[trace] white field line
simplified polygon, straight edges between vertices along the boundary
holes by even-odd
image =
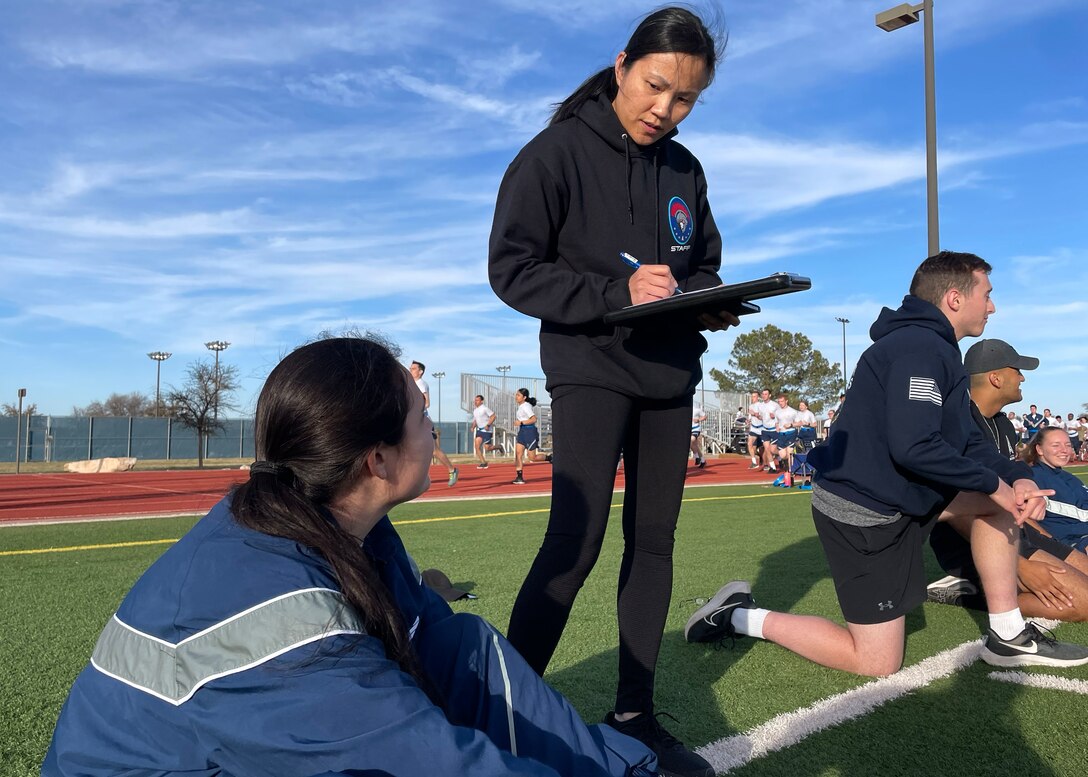
[[[923,687],[936,680],[948,676],[975,661],[978,656],[981,640],[969,642],[939,653],[887,677],[877,679],[855,689],[823,699],[806,708],[779,715],[747,732],[710,743],[698,749],[698,754],[707,759],[720,776],[769,753],[792,746],[814,733],[868,713],[880,706],[905,694]]]
[[[990,679],[1003,682],[1019,684],[1031,687],[1052,690],[1059,690],[1088,696],[1088,681],[1064,678],[1051,675],[1031,674],[1015,671],[1000,671],[987,674]]]

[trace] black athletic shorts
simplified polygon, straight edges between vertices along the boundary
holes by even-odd
[[[862,527],[833,520],[813,506],[813,519],[826,555],[842,612],[847,622],[857,624],[872,624],[888,622],[904,615],[926,599],[926,578],[923,559],[924,544],[938,516],[919,518],[904,516],[894,522],[871,527]]]

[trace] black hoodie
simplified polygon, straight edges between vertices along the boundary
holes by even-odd
[[[603,315],[631,304],[628,281],[633,271],[618,256],[627,251],[644,263],[668,263],[682,291],[718,286],[721,241],[707,202],[705,177],[697,160],[670,135],[647,147],[629,140],[606,95],[584,103],[575,116],[541,131],[518,155],[507,170],[499,190],[489,250],[489,274],[492,287],[503,301],[522,313],[540,319],[541,362],[549,390],[562,385],[595,385],[633,396],[664,399],[691,394],[699,380],[699,359],[707,346],[694,321],[678,322],[642,329],[605,325]]]
[[[927,516],[950,501],[959,491],[995,492],[999,475],[1009,481],[1031,477],[1026,465],[1006,459],[984,438],[970,411],[969,383],[952,325],[937,306],[908,294],[896,312],[885,307],[869,331],[874,343],[862,354],[827,442],[810,452],[808,462],[817,470],[816,483],[828,492],[885,515]]]

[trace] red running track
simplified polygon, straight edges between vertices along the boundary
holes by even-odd
[[[235,485],[248,477],[247,470],[138,471],[100,474],[55,473],[0,476],[0,524],[18,522],[80,520],[103,518],[195,514],[207,511]],[[473,462],[459,465],[459,480],[453,488],[447,486],[447,471],[441,467],[431,467],[432,485],[421,499],[464,499],[525,494],[546,494],[550,493],[551,464],[532,464],[524,468],[525,485],[513,485],[514,468],[511,462],[498,462],[480,471]],[[704,470],[688,466],[688,485],[713,485],[743,483],[770,483],[772,476],[748,470],[748,459],[737,455],[710,460]],[[617,473],[616,488],[624,487],[624,470]]]

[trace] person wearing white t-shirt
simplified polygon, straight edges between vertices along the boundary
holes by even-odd
[[[775,484],[791,487],[792,456],[799,431],[795,424],[798,411],[788,405],[788,397],[784,394],[780,394],[776,401],[775,420],[777,432],[776,446],[777,450],[778,468],[782,470]]]
[[[778,409],[778,403],[770,398],[770,393],[769,389],[762,389],[761,394],[761,400],[759,404],[759,411],[762,423],[762,430],[761,437],[763,444],[763,464],[765,471],[772,473],[777,472],[777,441],[778,437],[777,424],[775,416]]]
[[[751,460],[750,469],[760,469],[759,447],[762,433],[762,416],[760,410],[760,396],[758,392],[752,392],[750,396],[750,403],[748,409],[747,449]]]
[[[1079,459],[1080,456],[1081,442],[1080,438],[1081,422],[1075,418],[1073,413],[1068,413],[1065,423],[1065,427],[1069,437],[1073,448],[1075,457]]]
[[[423,363],[414,360],[409,367],[409,371],[415,381],[417,387],[424,396],[424,413],[429,416],[430,397],[428,384],[423,378],[425,367]],[[434,457],[447,468],[449,473],[448,486],[453,487],[458,479],[458,469],[452,463],[440,446],[440,441],[435,437]]]
[[[486,469],[488,464],[483,452],[494,450],[493,439],[493,428],[496,418],[495,413],[484,404],[484,397],[477,394],[474,398],[474,407],[472,414],[475,428],[474,433],[474,448],[476,457],[478,461],[477,469]]]
[[[539,449],[539,431],[537,427],[537,419],[534,408],[537,403],[536,398],[530,396],[528,388],[519,388],[515,393],[515,401],[517,406],[515,414],[515,424],[517,431],[515,450],[515,465],[516,475],[513,484],[524,484],[523,469],[523,462],[527,460],[531,462],[551,461],[551,455],[544,456]]]
[[[811,449],[815,445],[816,439],[816,426],[817,424],[815,414],[810,410],[806,401],[800,399],[798,406],[797,415],[793,424],[798,428],[798,448],[803,452]]]
[[[1053,427],[1064,428],[1061,417],[1052,415],[1049,408],[1044,408],[1043,415],[1042,427]]]
[[[702,430],[701,426],[703,421],[707,420],[707,415],[703,408],[697,404],[693,404],[690,449],[693,455],[695,466],[699,468],[706,468],[706,462],[702,452],[702,447],[701,440]]]
[[[1018,442],[1026,442],[1026,428],[1022,420],[1018,417],[1014,411],[1009,411],[1007,415],[1015,431]]]

